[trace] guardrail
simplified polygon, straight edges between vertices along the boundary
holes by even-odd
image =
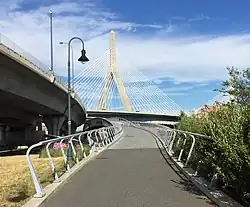
[[[39,142],[29,147],[26,153],[26,157],[30,171],[33,182],[35,187],[36,193],[34,196],[40,198],[44,196],[45,192],[41,185],[36,172],[33,164],[30,157],[30,152],[35,148],[45,146],[46,151],[51,169],[52,174],[54,182],[60,182],[60,179],[56,171],[55,165],[52,157],[50,151],[50,147],[53,143],[58,145],[61,151],[62,157],[64,158],[65,168],[66,172],[70,172],[70,165],[65,152],[65,148],[67,151],[70,147],[73,153],[75,164],[79,163],[81,159],[85,160],[84,159],[96,152],[97,152],[110,144],[114,141],[121,137],[123,132],[121,125],[115,125],[117,126],[106,127],[94,130],[88,131],[66,136],[56,138]],[[90,149],[88,154],[84,149],[84,142],[86,142]],[[77,152],[76,147],[77,143],[80,148],[80,152]],[[66,141],[66,147],[62,144]],[[78,154],[82,153],[83,155],[82,157]]]
[[[173,156],[173,155],[177,156],[177,161],[180,162],[183,160],[182,158],[186,145],[187,141],[191,141],[191,143],[190,148],[185,150],[188,150],[187,156],[183,165],[183,168],[187,166],[190,160],[196,141],[197,138],[207,140],[212,142],[214,141],[212,137],[196,133],[185,131],[170,128],[162,125],[151,123],[143,123],[144,127],[148,127],[150,130],[152,132],[162,139],[161,140],[164,142],[166,149],[167,149],[169,154]],[[141,123],[137,122],[133,122],[140,125]]]
[[[66,91],[67,91],[67,82],[66,84],[62,77],[58,76],[53,72],[50,70],[49,66],[46,65],[29,53],[22,48],[14,42],[7,37],[1,34],[0,35],[0,44],[4,45],[7,48],[17,54],[26,61],[35,66],[38,70],[35,71],[38,72],[44,77],[44,76],[54,81],[55,82],[62,88]],[[84,108],[80,97],[72,90],[72,94],[73,98],[75,98],[83,108]]]

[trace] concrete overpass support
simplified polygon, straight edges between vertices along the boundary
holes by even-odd
[[[63,124],[65,120],[65,116],[47,116],[49,117],[44,117],[43,119],[48,130],[48,133],[54,135],[60,135],[60,132]]]
[[[32,140],[32,132],[34,129],[34,125],[32,124],[28,124],[30,125],[26,125],[24,128],[24,139],[27,140]]]
[[[66,135],[64,136],[68,135],[68,121],[66,118],[62,126],[61,130],[63,134],[64,135]],[[71,134],[74,134],[76,132],[77,126],[74,122],[71,122]]]
[[[42,122],[38,122],[40,123],[37,123],[37,129],[38,131],[42,131]]]
[[[5,127],[4,125],[0,124],[0,146],[3,142],[4,144],[5,135],[4,131]]]

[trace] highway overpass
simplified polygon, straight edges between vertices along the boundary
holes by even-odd
[[[48,128],[49,134],[58,134],[61,129],[67,129],[68,99],[66,87],[58,82],[53,75],[45,72],[35,64],[9,46],[6,46],[1,37],[0,46],[0,144],[5,143],[7,139],[18,139],[29,139],[36,125],[41,129],[41,122],[44,122]],[[72,130],[74,131],[76,127],[84,123],[86,119],[86,111],[84,107],[76,97],[72,97]]]
[[[88,110],[87,112],[87,116],[88,118],[95,117],[109,118],[120,117],[126,119],[130,121],[178,121],[179,119],[179,117],[177,116],[161,114],[156,114],[137,112],[131,112],[117,111],[99,110]]]

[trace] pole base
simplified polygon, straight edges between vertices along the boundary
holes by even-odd
[[[41,198],[45,196],[46,194],[47,193],[43,192],[39,194],[36,194],[32,197],[37,198]]]
[[[53,183],[60,183],[62,181],[59,179],[55,180],[54,179]]]

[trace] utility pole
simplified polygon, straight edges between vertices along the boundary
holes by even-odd
[[[53,33],[52,18],[52,10],[49,11],[50,15],[50,46],[51,60],[50,69],[52,73],[54,73],[53,62]]]

